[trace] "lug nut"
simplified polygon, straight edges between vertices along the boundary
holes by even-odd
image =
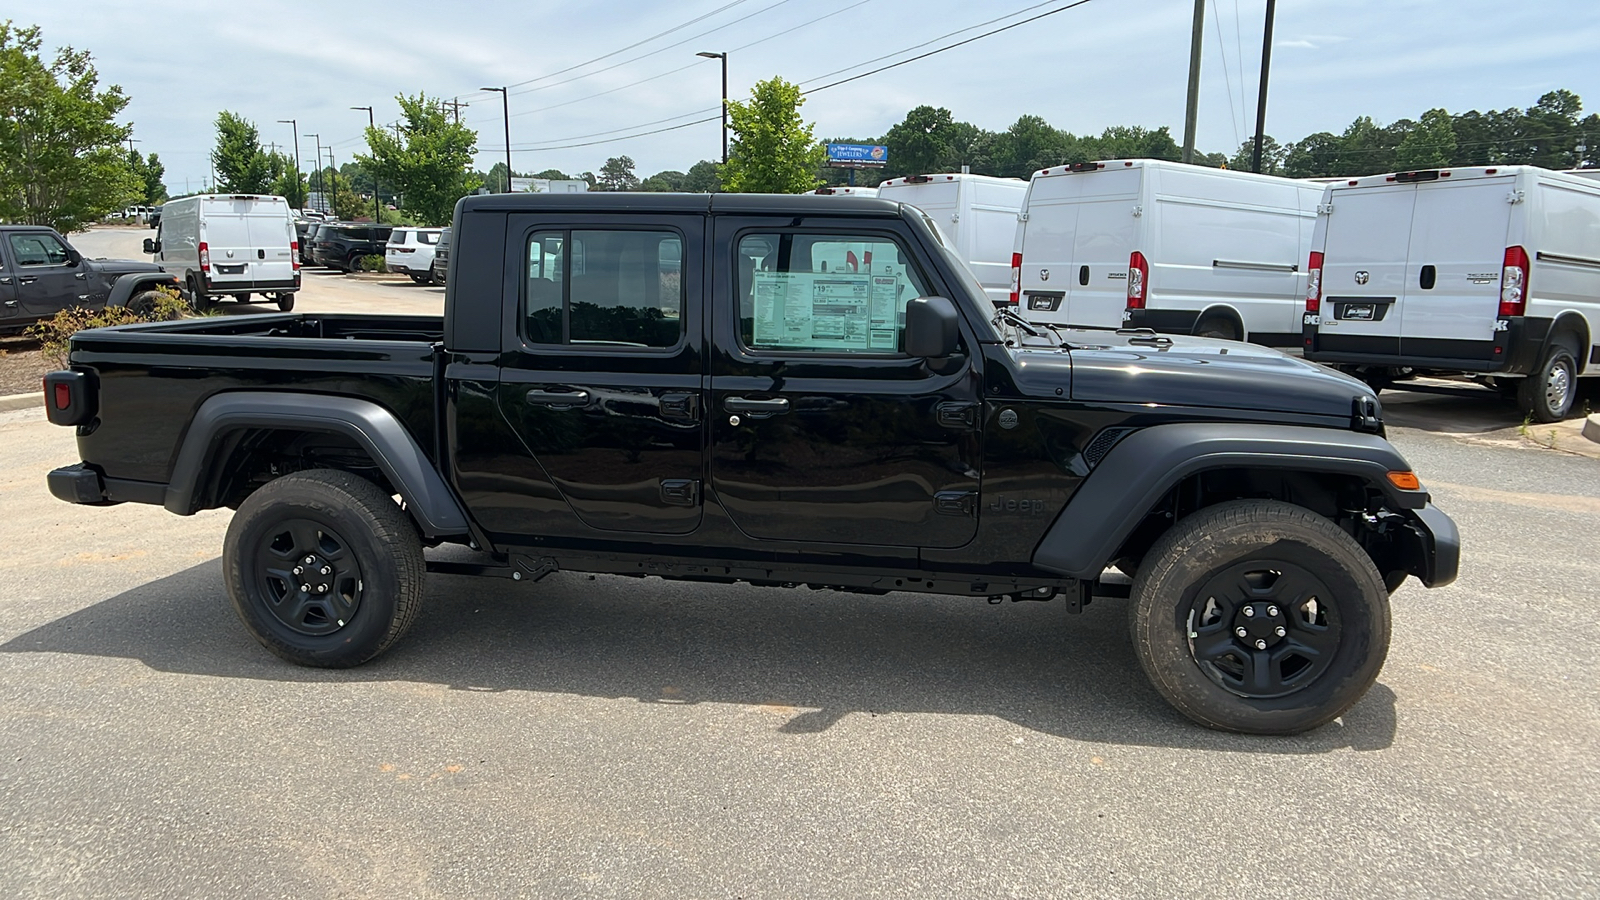
[[[310,584],[300,584],[300,591],[304,593],[310,593]]]
[[[1253,617],[1255,613],[1255,610],[1253,606],[1247,606],[1243,608],[1243,614],[1247,617]]]
[[[292,570],[292,574],[299,575],[303,573],[303,567],[297,566]]]
[[[326,575],[331,574],[331,567],[327,566],[323,566],[319,571],[319,574]]]
[[[1286,635],[1286,631],[1284,627],[1280,626],[1275,629],[1275,634],[1279,637],[1283,637]]]
[[[1267,646],[1265,639],[1258,639],[1255,643],[1256,649],[1261,650],[1265,650]]]
[[[317,588],[317,593],[326,593],[329,588],[327,584],[320,584]]]
[[[1245,638],[1247,635],[1247,630],[1243,627],[1238,627],[1235,631],[1236,635],[1240,638]]]
[[[1279,609],[1275,606],[1269,606],[1267,609],[1267,615],[1275,617],[1279,615]]]
[[[307,556],[303,562],[307,565],[312,565],[315,561],[315,556]]]

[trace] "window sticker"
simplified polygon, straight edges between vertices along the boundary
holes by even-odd
[[[876,276],[863,273],[799,273],[754,272],[754,345],[765,347],[789,349],[894,352],[897,348],[898,323],[897,300],[900,293],[900,279],[894,275]]]

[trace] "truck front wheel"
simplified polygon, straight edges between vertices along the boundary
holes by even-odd
[[[240,506],[226,533],[223,558],[227,586],[234,608],[251,634],[272,653],[300,665],[334,668],[356,666],[382,653],[408,630],[420,607],[425,569],[420,540],[411,522],[389,495],[369,481],[339,470],[313,470],[279,477],[251,494]]]
[[[1373,684],[1386,657],[1390,633],[1388,594],[1383,578],[1356,541],[1330,521],[1303,508],[1271,500],[1243,500],[1212,506],[1180,521],[1146,553],[1132,592],[1130,627],[1136,653],[1153,686],[1177,710],[1202,725],[1223,730],[1260,734],[1293,734],[1321,726],[1349,710]]]

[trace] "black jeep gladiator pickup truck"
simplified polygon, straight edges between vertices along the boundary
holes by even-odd
[[[427,570],[536,580],[557,570],[863,592],[922,591],[989,599],[1058,600],[1071,612],[1098,595],[1129,597],[1132,644],[1156,689],[1184,714],[1209,727],[1286,734],[1325,724],[1357,701],[1377,677],[1390,641],[1389,595],[1409,574],[1434,587],[1456,577],[1460,540],[1384,433],[1377,398],[1359,381],[1261,347],[1137,331],[1056,331],[995,308],[920,211],[891,201],[803,195],[480,195],[457,205],[444,317],[278,314],[115,327],[77,335],[69,368],[46,379],[50,420],[77,428],[81,462],[50,473],[51,492],[75,504],[158,503],[176,514],[235,507],[222,549],[227,589],[244,624],[272,653],[305,666],[353,666],[396,642],[416,617]],[[450,542],[480,550],[477,560],[425,559],[423,547]]]

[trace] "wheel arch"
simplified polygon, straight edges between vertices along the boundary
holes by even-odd
[[[1144,428],[1119,442],[1077,490],[1033,551],[1034,565],[1075,578],[1092,581],[1114,559],[1148,545],[1186,512],[1243,495],[1295,500],[1331,518],[1342,513],[1355,496],[1365,499],[1369,492],[1381,495],[1382,506],[1426,524],[1415,512],[1429,507],[1429,496],[1425,490],[1402,490],[1388,481],[1387,472],[1411,470],[1405,460],[1383,437],[1314,427],[1215,423],[1181,423]],[[1430,582],[1447,583],[1454,575],[1454,563],[1446,560],[1434,567],[1426,540],[1420,548],[1408,545],[1397,553],[1411,558],[1391,562]],[[1185,490],[1197,491],[1188,500]]]
[[[1558,338],[1564,335],[1570,335],[1575,338],[1576,344],[1574,357],[1579,374],[1587,370],[1591,353],[1592,332],[1586,319],[1579,311],[1568,310],[1559,314],[1553,321],[1547,334],[1545,345],[1541,350],[1539,358],[1542,361],[1550,346]]]
[[[108,295],[106,306],[111,307],[125,306],[136,293],[159,286],[179,287],[180,283],[173,275],[163,272],[150,272],[148,273],[134,273],[122,275],[114,282]]]
[[[1208,318],[1220,318],[1231,322],[1239,336],[1239,340],[1244,341],[1248,339],[1249,333],[1243,322],[1242,314],[1232,306],[1225,304],[1214,304],[1203,309],[1197,317],[1190,333],[1199,335],[1201,326]]]
[[[423,535],[432,538],[466,535],[470,530],[464,509],[424,452],[391,412],[369,401],[354,398],[292,393],[230,392],[213,396],[203,403],[193,418],[176,455],[163,502],[166,510],[183,516],[224,502],[234,490],[228,486],[230,463],[239,459],[240,447],[268,439],[276,442],[302,440],[307,436],[332,436],[334,446],[360,450],[400,497]]]

